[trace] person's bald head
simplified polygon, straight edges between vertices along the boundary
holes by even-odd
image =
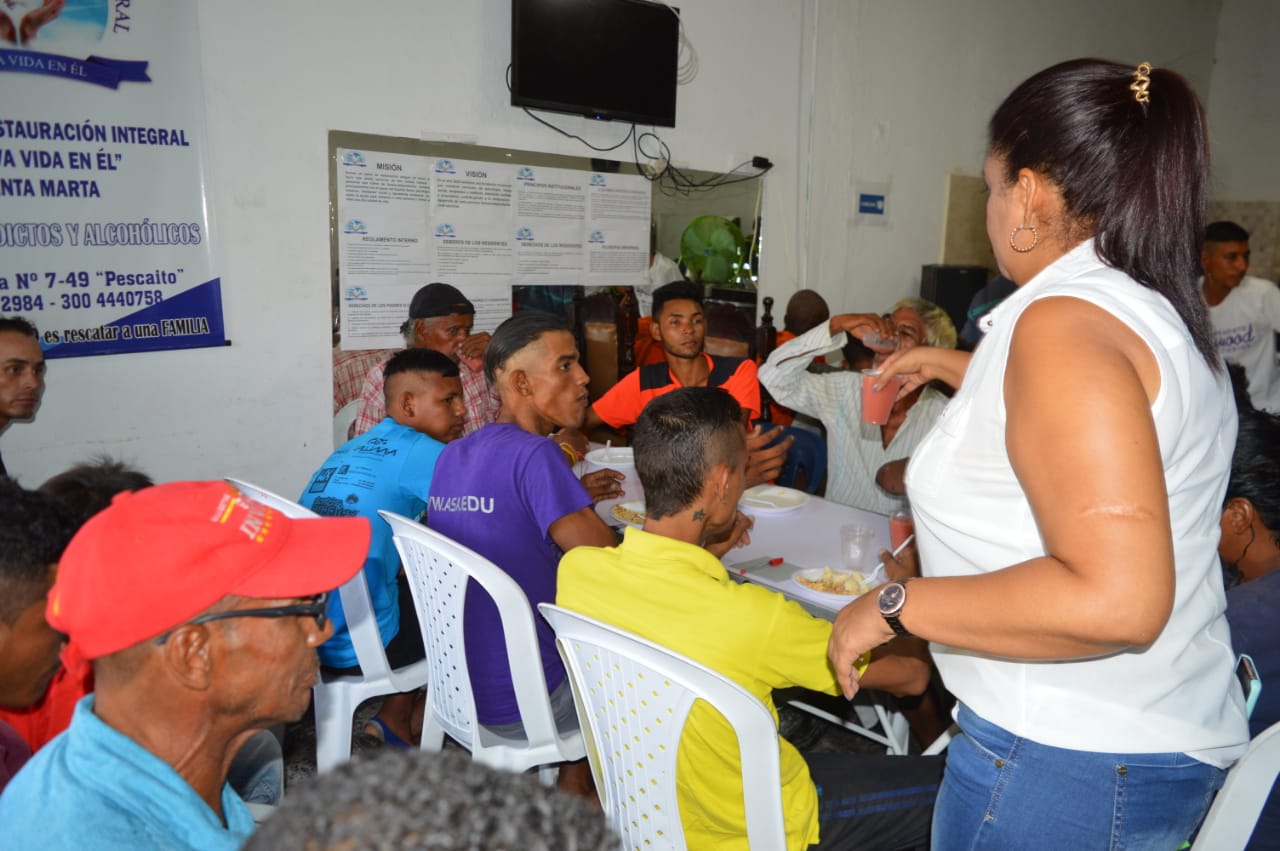
[[[820,294],[810,289],[802,289],[793,294],[788,302],[784,316],[784,330],[798,336],[829,320],[830,314],[828,305]]]

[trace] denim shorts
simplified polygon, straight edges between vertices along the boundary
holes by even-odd
[[[935,808],[932,836],[933,851],[960,849],[1074,849],[1108,851],[1123,849],[1175,849],[1191,836],[1203,818],[1227,772],[1180,753],[1126,754],[1088,752],[1046,746],[1017,736],[981,718],[962,704],[956,718],[962,732],[949,745],[943,782]]]
[[[281,745],[271,730],[262,730],[250,737],[236,754],[229,768],[227,781],[245,802],[277,806],[282,799],[284,783],[284,765]]]
[[[550,694],[550,702],[555,724],[558,732],[563,735],[579,730],[579,725],[574,698],[567,676]],[[522,721],[517,721],[512,723],[500,725],[485,725],[490,731],[503,738],[514,739],[527,738]]]

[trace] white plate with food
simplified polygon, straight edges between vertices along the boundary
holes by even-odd
[[[797,570],[791,577],[791,582],[805,593],[804,596],[811,596],[831,604],[842,606],[871,590],[879,584],[868,580],[864,574],[850,571],[838,571],[828,567]]]
[[[744,491],[739,503],[741,507],[756,513],[769,514],[780,514],[796,510],[808,502],[811,497],[803,491],[775,485],[762,484]]]
[[[614,505],[610,513],[613,518],[627,525],[637,528],[642,528],[646,518],[644,501],[628,501]]]

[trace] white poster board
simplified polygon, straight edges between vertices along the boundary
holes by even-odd
[[[341,344],[343,350],[391,348],[403,345],[399,330],[414,292],[430,281],[442,281],[458,287],[477,307],[475,331],[490,331],[511,314],[513,285],[635,285],[644,279],[648,266],[651,186],[641,175],[338,147],[336,154],[336,206]]]
[[[38,326],[46,358],[224,345],[225,341],[219,280],[213,267],[206,187],[206,142],[199,44],[194,0],[81,0],[63,5],[40,0],[0,2],[0,314],[21,314]]]

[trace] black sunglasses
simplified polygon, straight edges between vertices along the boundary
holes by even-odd
[[[234,610],[204,615],[194,618],[186,623],[193,625],[224,619],[242,617],[262,617],[273,618],[297,616],[309,616],[314,618],[318,629],[323,629],[327,621],[327,606],[332,592],[324,592],[312,598],[311,602],[286,606],[252,609]],[[164,644],[172,630],[156,638],[156,644]]]

